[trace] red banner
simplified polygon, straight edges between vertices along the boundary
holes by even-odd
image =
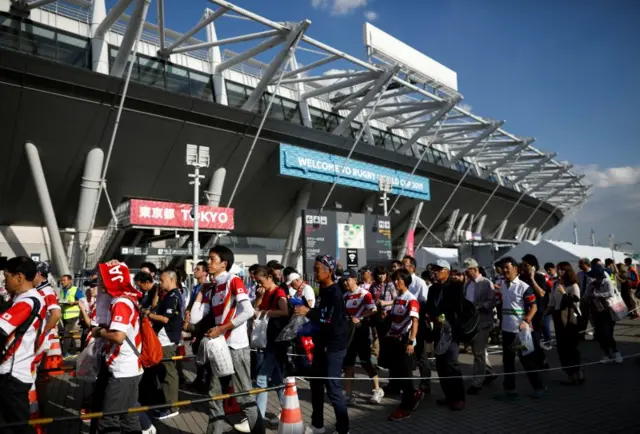
[[[194,205],[188,204],[141,200],[133,199],[130,202],[130,224],[140,226],[162,227],[173,228],[182,228],[189,229],[193,227],[193,218],[190,216]],[[206,230],[211,230],[230,231],[234,229],[234,209],[230,208],[215,207],[199,205],[199,228]]]
[[[406,254],[410,256],[415,256],[415,231],[413,230],[409,230],[407,237],[407,249]]]

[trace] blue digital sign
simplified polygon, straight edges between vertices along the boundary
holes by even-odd
[[[337,184],[351,187],[379,191],[379,177],[388,177],[392,183],[392,194],[405,196],[423,200],[430,200],[429,179],[375,165],[320,152],[280,143],[280,174],[317,181],[332,183],[338,179]]]

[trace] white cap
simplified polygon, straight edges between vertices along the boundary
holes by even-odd
[[[301,279],[301,276],[297,273],[294,272],[294,273],[289,274],[286,284],[289,285],[291,285],[294,280]]]
[[[435,263],[436,267],[449,270],[451,269],[449,262],[443,259],[437,259]]]
[[[479,264],[478,263],[475,259],[471,258],[469,258],[465,260],[463,264],[465,269],[474,268],[479,268]]]

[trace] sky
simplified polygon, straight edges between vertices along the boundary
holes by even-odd
[[[609,234],[615,234],[615,240],[633,242],[636,251],[640,251],[640,134],[640,1],[634,0],[555,0],[523,1],[502,0],[232,0],[235,4],[275,21],[312,20],[307,35],[361,59],[366,59],[361,26],[368,21],[458,73],[459,92],[465,97],[463,103],[477,115],[506,121],[504,129],[519,136],[536,138],[534,146],[543,151],[556,151],[558,161],[568,161],[594,185],[593,195],[582,208],[547,235],[554,239],[573,240],[573,221],[578,225],[580,243],[586,243],[593,228],[598,243],[608,245]],[[198,21],[206,7],[217,9],[216,5],[204,0],[165,0],[166,26],[180,32],[188,30]],[[223,17],[216,22],[218,37],[223,38],[265,30],[256,23]],[[155,0],[147,18],[156,23]],[[317,59],[305,52],[302,64]],[[239,44],[228,47],[236,52],[247,47]],[[273,53],[265,52],[260,60],[269,61]],[[107,0],[108,9],[116,0]],[[202,31],[197,37],[206,38]]]

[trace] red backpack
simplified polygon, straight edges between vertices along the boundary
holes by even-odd
[[[163,358],[162,346],[157,335],[154,330],[149,318],[140,316],[140,331],[142,349],[140,353],[135,346],[127,336],[126,340],[138,357],[144,369],[159,364]]]

